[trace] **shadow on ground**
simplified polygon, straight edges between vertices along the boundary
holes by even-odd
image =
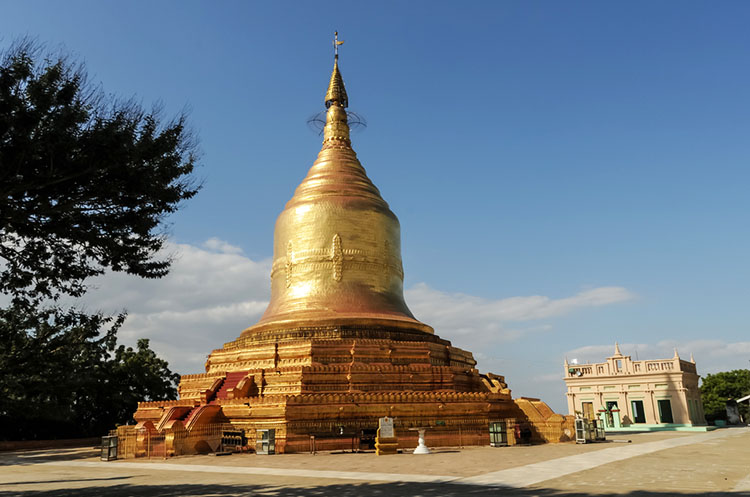
[[[532,489],[517,489],[484,487],[465,485],[425,483],[359,483],[357,484],[343,484],[321,485],[313,487],[296,487],[256,485],[197,485],[193,484],[177,485],[136,485],[122,484],[104,487],[74,488],[45,491],[0,491],[0,496],[35,497],[98,497],[102,496],[113,497],[161,496],[165,497],[220,496],[234,497],[249,496],[289,497],[293,496],[306,497],[331,496],[343,497],[392,496],[414,497],[425,496],[458,497],[475,496],[542,497],[666,497],[681,495],[698,495],[710,497],[750,497],[750,492],[697,492],[693,493],[636,491],[627,493],[581,493],[540,488]],[[78,479],[69,482],[82,482]]]
[[[67,451],[54,451],[56,450],[44,451],[10,452],[0,454],[0,466],[23,466],[37,464],[41,462],[66,461],[82,459],[89,459],[99,455],[100,449],[95,449],[78,449]]]

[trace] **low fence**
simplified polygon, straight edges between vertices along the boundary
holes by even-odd
[[[412,422],[404,422],[396,417],[394,424],[399,449],[412,450],[418,446],[419,429],[424,429],[426,446],[434,448],[440,447],[497,446],[515,443],[512,431],[514,424],[506,420],[487,424],[483,423],[472,423],[448,425],[425,426]],[[340,450],[346,451],[374,449],[376,429],[377,425],[368,424],[366,428],[342,426],[329,432],[309,432],[298,426],[288,427],[283,440],[277,444],[282,446],[284,452],[291,453]]]
[[[199,425],[187,432],[181,424],[159,432],[150,423],[143,427],[122,426],[109,434],[118,438],[118,458],[166,458],[179,455],[203,454],[228,448],[232,450],[256,450],[256,429],[222,423]],[[500,446],[521,443],[542,443],[546,441],[563,441],[566,437],[567,420],[552,422],[535,423],[510,418],[489,423],[467,423],[426,427],[425,440],[428,447]],[[275,442],[276,452],[306,452],[336,450],[365,450],[373,448],[376,429],[369,425],[352,427],[342,426],[335,429],[313,431],[307,426],[288,425],[275,431]],[[423,428],[412,422],[404,423],[396,419],[395,428],[399,441],[399,449],[414,449],[418,443],[418,429]]]
[[[208,453],[219,450],[222,443],[222,435],[226,432],[235,430],[231,425],[215,423],[196,427],[189,431],[181,428],[159,432],[145,427],[139,428],[135,426],[122,426],[110,432],[109,436],[116,436],[118,440],[118,458],[166,458],[171,456]]]
[[[229,446],[234,450],[243,448],[255,450],[255,430],[246,431],[248,438],[244,438],[243,431],[230,424],[208,424],[194,428],[188,432],[180,427],[160,432],[152,428],[131,426],[122,426],[110,432],[108,436],[117,437],[118,441],[117,458],[149,458],[164,459],[172,456],[207,453],[216,451]],[[279,440],[281,452],[306,452],[316,450],[363,450],[372,449],[375,439],[375,430],[360,430],[339,435],[334,433],[326,434],[288,433]],[[450,427],[438,426],[427,429],[426,436],[427,446],[434,447],[484,445],[490,445],[490,435],[488,427]],[[418,445],[418,431],[400,426],[396,430],[401,448],[412,449]],[[238,434],[242,440],[242,444],[237,443]]]

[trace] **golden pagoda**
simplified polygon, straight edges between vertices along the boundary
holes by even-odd
[[[237,339],[210,353],[204,374],[181,376],[178,401],[141,402],[134,416],[141,428],[160,433],[187,433],[213,423],[230,423],[253,440],[258,430],[275,430],[276,452],[309,451],[311,436],[317,437],[317,448],[349,448],[357,437],[365,444],[383,416],[394,417],[400,445],[413,448],[418,440],[414,427],[429,427],[428,436],[431,445],[489,445],[492,430],[508,443],[514,443],[519,425],[527,425],[538,441],[563,441],[572,427],[571,418],[555,414],[539,399],[513,399],[502,376],[478,373],[473,354],[455,347],[413,316],[404,301],[399,221],[368,176],[352,148],[347,117],[348,97],[338,63],[338,49],[324,103],[327,108],[322,147],[310,170],[277,219],[275,227],[270,303],[258,323],[244,330]]]

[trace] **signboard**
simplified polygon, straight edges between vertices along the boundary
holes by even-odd
[[[383,417],[379,419],[379,434],[380,438],[395,438],[393,423],[393,418],[387,417]]]
[[[395,454],[398,453],[398,442],[396,439],[394,427],[393,418],[389,417],[379,418],[379,428],[377,432],[376,442],[375,446],[377,455]]]

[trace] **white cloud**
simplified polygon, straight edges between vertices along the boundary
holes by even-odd
[[[214,236],[203,243],[203,247],[207,249],[212,251],[225,253],[232,254],[240,254],[244,252],[239,246],[232,245],[225,241],[219,239]]]
[[[463,294],[444,293],[421,282],[405,292],[408,305],[418,319],[433,326],[437,334],[452,341],[454,345],[472,352],[481,371],[504,374],[514,396],[524,395],[541,398],[559,412],[566,412],[562,373],[562,359],[557,363],[556,358],[540,356],[535,344],[539,339],[546,340],[546,334],[553,332],[555,318],[586,309],[626,302],[634,299],[635,295],[625,288],[613,286],[588,289],[567,297],[556,299],[545,296],[521,296],[502,299],[489,299]],[[556,337],[558,343],[563,343],[566,337]]]
[[[108,273],[92,282],[92,290],[85,296],[84,303],[89,310],[100,310],[108,314],[128,310],[128,317],[120,333],[121,341],[133,345],[138,338],[149,338],[153,349],[170,362],[170,369],[183,374],[202,372],[206,357],[211,351],[238,337],[242,330],[256,323],[267,305],[270,293],[270,260],[255,261],[243,255],[239,248],[213,237],[199,247],[187,244],[170,244],[164,250],[174,258],[172,269],[166,277],[156,280],[145,280],[119,273]]]
[[[575,310],[590,307],[596,307],[632,300],[635,296],[623,287],[602,287],[586,290],[572,296],[559,299],[554,299],[544,296],[524,296],[501,299],[487,299],[459,293],[450,294],[433,289],[424,283],[420,283],[406,291],[406,298],[410,308],[419,319],[433,326],[437,331],[453,336],[469,334],[480,335],[490,335],[495,339],[511,340],[531,331],[545,331],[551,329],[550,324],[541,324],[521,329],[508,329],[506,324],[539,320],[565,315]]]
[[[170,273],[165,278],[154,280],[145,280],[121,273],[109,273],[92,281],[92,289],[85,299],[89,304],[107,310],[127,308],[135,312],[190,311],[249,301],[268,300],[270,288],[269,278],[270,260],[256,262],[240,254],[212,251],[186,244],[169,244],[164,251],[175,259]]]

